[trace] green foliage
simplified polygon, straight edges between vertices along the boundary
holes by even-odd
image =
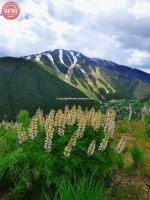
[[[121,171],[122,170],[124,169],[125,165],[124,159],[122,154],[119,154],[117,158],[117,161],[118,167]]]
[[[144,117],[144,121],[146,125],[150,125],[150,112],[148,115],[147,113]]]
[[[124,127],[119,127],[118,130],[119,133],[128,133],[128,127],[122,126]]]
[[[147,138],[150,138],[150,126],[146,126],[145,133],[145,134]]]
[[[15,149],[16,149],[17,145],[17,138],[16,129],[8,128],[10,129],[6,130],[4,128],[2,129],[1,127],[0,132],[0,153],[6,152],[10,152]]]
[[[54,199],[69,200],[84,200],[82,199],[89,200],[105,200],[106,198],[103,185],[102,184],[99,180],[96,181],[92,178],[87,178],[86,176],[82,176],[84,177],[80,177],[77,181],[75,177],[73,181],[68,178],[64,177],[62,179],[58,187],[58,192]]]
[[[101,110],[105,110],[104,111],[111,107],[112,109],[112,107],[116,110],[117,114],[117,119],[120,120],[128,120],[129,116],[129,105],[132,104],[132,120],[137,120],[142,119],[141,110],[144,104],[140,101],[136,100],[128,100],[122,99],[124,100],[112,100],[103,102],[100,107],[101,107]],[[125,128],[126,126],[125,124],[128,122],[125,122],[124,125]]]
[[[150,138],[150,114],[146,114],[144,117],[145,127],[145,136],[148,138]]]
[[[0,188],[4,188],[7,189],[7,193],[11,195],[15,200],[34,199],[38,200],[43,198],[52,199],[56,196],[59,198],[66,200],[68,199],[71,192],[72,199],[83,199],[84,194],[87,199],[102,199],[103,189],[102,183],[105,183],[104,186],[109,185],[111,176],[116,168],[116,154],[112,148],[111,141],[104,152],[100,152],[97,150],[92,157],[88,157],[87,153],[87,149],[92,139],[97,140],[96,149],[104,136],[102,128],[94,132],[90,126],[86,127],[83,138],[78,141],[76,146],[73,149],[70,157],[66,158],[63,154],[64,149],[77,127],[75,124],[74,127],[66,126],[65,132],[65,136],[60,136],[55,132],[52,145],[52,152],[49,154],[44,151],[45,132],[42,127],[40,127],[37,138],[34,140],[27,140],[21,147],[17,142],[17,137],[16,130],[13,128],[3,134],[0,134],[6,146],[4,149],[1,149],[0,160]],[[74,178],[76,178],[76,182]]]
[[[17,120],[18,122],[23,124],[24,127],[28,127],[30,122],[29,112],[26,110],[21,110],[17,116]]]
[[[76,87],[78,84],[75,78],[71,76],[71,80],[70,78],[72,85],[73,83]]]
[[[135,145],[131,148],[131,154],[133,161],[134,161],[133,166],[136,167],[143,162],[143,153],[142,149]]]

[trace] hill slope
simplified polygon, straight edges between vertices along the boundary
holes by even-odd
[[[98,100],[105,100],[114,98],[119,99],[141,99],[150,97],[150,74],[148,74],[139,70],[131,68],[108,61],[96,58],[89,58],[78,52],[70,50],[68,51],[61,49],[57,49],[53,51],[47,51],[43,53],[34,55],[27,56],[23,57],[27,60],[32,60],[32,61],[47,65],[55,70],[59,77],[68,83],[75,86],[88,96],[91,96]]]
[[[49,70],[49,67],[43,65],[43,66],[33,62],[18,58],[1,58],[0,61],[0,115],[0,119],[10,119],[15,118],[16,114],[22,109],[26,109],[32,113],[39,107],[47,111],[51,108],[59,108],[69,103],[65,101],[57,101],[56,98],[62,97],[66,98],[67,97],[87,97],[83,93],[76,88],[66,83],[58,78],[54,73]],[[71,104],[75,104],[73,102],[69,102]],[[79,101],[74,102],[76,103],[80,103]],[[88,106],[88,101],[87,104]]]

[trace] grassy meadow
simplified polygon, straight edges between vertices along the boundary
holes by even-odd
[[[26,110],[21,110],[17,117],[16,122],[10,122],[2,121],[0,124],[0,199],[5,200],[100,200],[124,200],[128,199],[132,200],[137,199],[144,200],[149,200],[150,194],[150,184],[149,186],[150,172],[150,116],[146,115],[144,121],[140,120],[117,120],[116,111],[110,108],[104,113],[93,108],[89,109],[84,109],[80,106],[74,106],[70,108],[66,105],[63,110],[51,110],[46,116],[40,108],[32,118]]]

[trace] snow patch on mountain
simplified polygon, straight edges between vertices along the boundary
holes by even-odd
[[[73,51],[69,51],[73,59],[73,63],[71,60],[71,59],[67,53],[67,55],[70,60],[71,64],[65,77],[67,80],[70,76],[71,78],[72,73],[73,75],[73,70],[77,63],[78,59],[77,58],[80,54],[81,53],[77,53],[76,56]]]
[[[63,50],[61,49],[59,49],[59,56],[60,62],[64,65],[68,67],[64,62],[63,59]]]
[[[69,77],[69,75],[67,73],[65,77],[67,80]]]
[[[27,56],[26,58],[25,56],[26,60],[30,60],[31,58],[31,56]]]
[[[36,54],[35,61],[40,62],[41,56],[41,54],[37,55]]]
[[[84,73],[87,73],[82,69],[80,69],[82,73],[86,74]]]
[[[78,61],[77,58],[80,54],[81,53],[77,53],[77,56],[76,54],[75,56],[73,51],[69,51],[72,56],[72,57],[74,61],[72,65],[75,65],[77,62]]]
[[[73,70],[73,69],[75,66],[78,60],[77,61],[77,57],[78,57],[80,53],[79,53],[76,55],[74,55],[74,52],[70,52],[72,56],[74,61],[69,68],[68,72],[69,71]]]

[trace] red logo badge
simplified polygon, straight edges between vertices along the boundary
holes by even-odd
[[[2,10],[2,14],[5,18],[9,20],[13,20],[17,18],[18,17],[20,13],[20,9],[19,5],[15,2],[7,2],[3,5]]]

